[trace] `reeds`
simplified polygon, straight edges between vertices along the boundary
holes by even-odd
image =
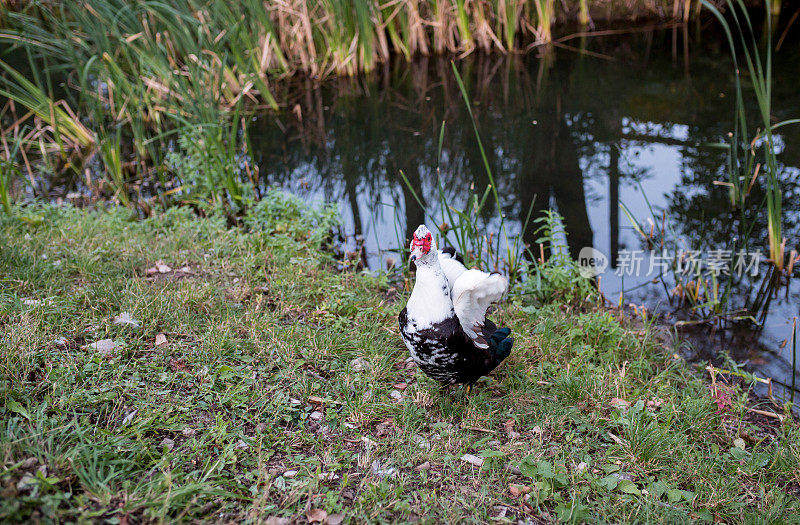
[[[797,319],[796,316],[793,320],[792,331],[792,370],[791,389],[792,389],[791,396],[791,403],[794,404],[794,401],[796,389],[796,376],[798,372],[797,365]]]
[[[770,10],[766,10],[766,29],[763,36],[765,40],[763,55],[756,40],[755,33],[744,0],[727,0],[728,13],[736,33],[731,30],[731,25],[718,9],[707,0],[702,0],[703,4],[717,17],[726,32],[735,66],[736,110],[737,116],[729,147],[729,185],[731,189],[731,200],[735,207],[743,210],[753,184],[761,177],[766,183],[765,199],[768,230],[770,260],[776,269],[782,272],[785,268],[785,241],[782,235],[782,209],[781,178],[773,136],[774,129],[789,122],[771,123],[772,55],[772,16]],[[751,137],[743,99],[738,58],[740,52],[743,57],[758,106],[760,126]]]
[[[232,129],[236,109],[249,110],[262,106],[279,108],[278,85],[283,77],[301,73],[317,79],[332,75],[353,75],[370,70],[397,55],[407,60],[432,53],[515,52],[552,41],[554,23],[577,15],[554,0],[243,0],[233,3],[220,0],[188,0],[141,2],[126,0],[88,0],[84,2],[28,2],[5,12],[0,39],[29,54],[31,75],[26,75],[2,63],[3,80],[0,93],[15,102],[25,118],[13,119],[11,126],[27,126],[34,134],[21,143],[20,156],[36,153],[76,155],[75,162],[59,162],[53,168],[83,170],[83,162],[95,155],[102,157],[107,185],[119,202],[128,203],[122,192],[163,171],[164,157],[176,137],[187,130],[204,133],[207,143],[218,143],[220,128]],[[46,72],[43,79],[38,71],[68,70],[66,95],[54,97]],[[241,150],[240,136],[234,136],[235,148],[225,141],[218,151]],[[669,1],[642,2],[657,12]],[[243,188],[237,188],[227,198],[242,201]],[[118,139],[132,150],[115,146]],[[210,200],[225,202],[218,194]]]
[[[759,45],[744,0],[727,0],[725,16],[707,0],[701,2],[718,19],[726,35],[734,64],[735,84],[734,125],[725,142],[715,145],[727,151],[727,181],[715,181],[715,185],[727,188],[731,207],[731,220],[739,234],[727,242],[713,248],[730,254],[727,267],[714,270],[697,265],[691,273],[684,268],[686,261],[678,257],[668,273],[673,281],[672,295],[691,306],[697,316],[706,321],[744,321],[763,326],[772,301],[781,288],[788,285],[798,257],[795,249],[787,254],[787,241],[783,237],[783,207],[781,186],[786,182],[786,175],[778,161],[773,132],[779,127],[800,122],[796,119],[775,123],[771,122],[772,86],[772,18],[767,9],[764,36]],[[673,249],[675,254],[703,253],[702,246],[687,246],[670,226],[665,215],[660,228],[651,223],[649,230],[637,222],[623,205],[622,210],[650,249]],[[766,248],[769,254],[765,264],[758,267],[749,275],[741,271],[741,265],[752,264],[752,254],[762,254]],[[758,111],[757,117],[751,121],[745,111],[745,96],[754,97]],[[751,92],[746,95],[741,78],[740,63],[743,59]],[[759,221],[766,222],[766,240],[753,238]],[[744,304],[731,304],[734,296],[745,296]],[[733,289],[745,289],[743,294],[734,294]]]

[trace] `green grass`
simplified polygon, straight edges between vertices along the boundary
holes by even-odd
[[[408,294],[386,278],[341,269],[323,249],[333,210],[306,211],[295,200],[273,193],[251,210],[242,229],[227,229],[224,217],[200,218],[177,206],[141,221],[132,220],[130,210],[92,211],[46,207],[15,208],[16,217],[38,216],[35,222],[0,215],[0,324],[4,333],[0,361],[0,521],[262,521],[275,515],[303,522],[318,508],[352,522],[514,522],[521,520],[686,522],[703,518],[734,522],[788,521],[799,514],[800,429],[790,416],[782,426],[753,418],[742,386],[731,389],[731,404],[719,413],[700,372],[681,360],[655,327],[617,319],[612,312],[553,303],[535,307],[516,298],[501,306],[493,317],[515,330],[515,347],[508,361],[467,395],[459,388],[444,390],[405,362],[408,355],[399,338],[395,319]],[[108,337],[118,345],[108,356],[83,346]],[[141,327],[113,324],[112,318],[128,311]],[[175,270],[151,276],[145,271],[160,260]],[[465,453],[484,458],[483,468],[460,460]],[[157,334],[166,334],[167,344],[156,346]]]

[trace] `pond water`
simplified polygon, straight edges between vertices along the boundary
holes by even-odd
[[[691,245],[706,250],[727,248],[735,234],[726,187],[713,184],[725,178],[726,152],[708,145],[724,141],[734,124],[734,74],[726,40],[708,28],[678,27],[664,30],[643,28],[599,37],[566,39],[561,46],[520,56],[471,56],[458,63],[497,185],[501,207],[487,210],[487,230],[497,226],[500,212],[505,215],[510,234],[518,234],[531,206],[535,216],[548,207],[557,210],[563,218],[570,253],[576,258],[582,247],[594,247],[612,261],[599,280],[604,294],[616,302],[623,289],[625,305],[631,302],[665,313],[675,310],[664,287],[645,271],[619,277],[618,257],[630,250],[643,250],[643,241],[620,208],[620,202],[644,225],[650,217],[659,225],[665,215],[672,228]],[[363,238],[369,267],[382,267],[398,246],[405,245],[418,223],[441,221],[438,193],[440,179],[449,205],[464,207],[472,185],[483,191],[488,181],[470,119],[448,60],[430,58],[407,63],[398,60],[366,76],[323,83],[305,82],[287,89],[288,110],[255,118],[249,129],[252,148],[264,184],[280,185],[310,201],[325,200],[339,203],[349,239]],[[788,385],[791,375],[791,343],[780,346],[791,334],[791,319],[800,314],[800,279],[774,300],[761,333],[732,330],[702,331],[689,338],[689,356],[706,358],[718,349],[726,350],[758,374]],[[788,248],[800,248],[800,126],[786,126],[777,137],[783,182],[784,230]],[[796,82],[800,53],[797,35],[788,35],[774,58],[773,116],[777,120],[800,117],[800,94]],[[765,212],[755,213],[754,244],[768,254]],[[401,169],[422,201],[421,207],[399,174]],[[760,204],[764,189],[756,182],[752,199]],[[755,100],[746,100],[749,115],[757,117]],[[523,235],[532,246],[536,237],[531,227]],[[445,125],[440,162],[438,155],[441,124]],[[643,270],[651,259],[644,256]]]

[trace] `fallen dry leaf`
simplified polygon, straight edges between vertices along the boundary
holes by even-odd
[[[162,333],[160,333],[156,335],[155,340],[155,345],[156,347],[164,345],[168,343],[166,336]]]
[[[314,522],[322,523],[328,516],[327,512],[322,509],[311,509],[306,513],[306,517],[310,523],[316,523]]]
[[[512,497],[516,499],[521,495],[529,493],[532,489],[530,487],[523,485],[511,484],[509,487],[509,491]]]
[[[408,384],[406,383],[402,383],[402,382],[394,385],[392,386],[396,389],[401,391],[406,389],[408,386]]]
[[[624,399],[623,399],[615,397],[611,399],[610,404],[612,406],[623,408],[627,408],[631,406],[630,402]]]
[[[172,358],[174,359],[170,359],[169,365],[173,371],[191,371],[191,366],[187,365],[183,358],[176,359]]]
[[[291,519],[282,517],[271,516],[265,519],[265,525],[288,525],[291,521]]]
[[[610,432],[608,432],[609,437],[615,442],[620,445],[624,445],[624,441],[620,438],[614,434]]]
[[[426,461],[414,467],[414,470],[419,472],[428,470],[432,467],[429,461]]]

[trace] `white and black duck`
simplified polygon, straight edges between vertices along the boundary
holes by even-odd
[[[430,377],[443,383],[471,383],[495,369],[510,353],[513,343],[509,328],[499,328],[485,317],[488,306],[502,298],[508,288],[508,280],[498,273],[488,273],[464,267],[463,261],[452,247],[438,251],[432,234],[423,224],[415,231],[411,245],[411,261],[416,265],[416,281],[407,305],[399,314],[399,325],[404,342],[417,365]]]

